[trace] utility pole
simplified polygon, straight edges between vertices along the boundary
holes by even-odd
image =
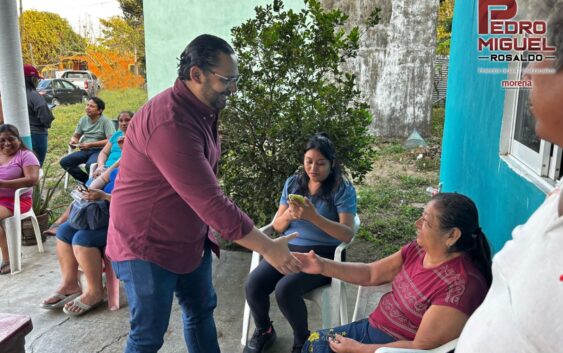
[[[134,73],[135,75],[139,75],[138,64],[137,59],[138,61],[138,56],[137,47],[135,44],[134,51]]]
[[[19,0],[19,5],[20,25],[20,36],[23,40],[24,37],[23,28],[24,27],[23,24],[23,0]],[[32,65],[35,66],[35,63],[33,53],[33,48],[31,42],[28,43],[28,44],[31,62]]]

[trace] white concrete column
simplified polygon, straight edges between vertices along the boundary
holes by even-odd
[[[12,0],[0,0],[0,91],[2,102],[4,121],[17,127],[24,142],[27,146],[31,148],[31,142],[24,77],[23,72],[23,64],[21,48],[21,43],[18,23],[17,2]]]

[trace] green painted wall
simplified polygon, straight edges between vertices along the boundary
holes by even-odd
[[[274,2],[270,0],[210,0],[206,1],[198,0],[144,0],[144,14],[145,24],[147,76],[148,96],[152,97],[172,85],[177,75],[177,59],[190,41],[198,35],[206,33],[220,36],[230,42],[230,31],[232,27],[239,25],[248,19],[254,17],[254,7]],[[285,9],[299,10],[305,6],[303,0],[285,0]]]

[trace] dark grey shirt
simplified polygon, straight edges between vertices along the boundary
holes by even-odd
[[[47,134],[52,122],[55,119],[45,100],[37,91],[33,90],[26,89],[27,102],[28,106],[28,110],[30,129],[31,134]]]

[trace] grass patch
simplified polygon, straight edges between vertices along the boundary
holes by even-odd
[[[52,186],[58,178],[64,172],[59,165],[59,161],[68,151],[68,142],[74,131],[79,119],[85,115],[85,105],[81,103],[76,104],[58,106],[52,111],[55,117],[52,126],[49,130],[48,153],[44,165],[44,170],[48,165],[50,170],[46,184],[48,186]],[[103,115],[110,119],[116,119],[120,111],[129,110],[134,112],[140,108],[147,100],[147,94],[145,90],[141,89],[128,89],[126,90],[102,90],[99,96],[106,104],[106,108]],[[52,210],[52,220],[56,219],[64,210],[72,200],[68,192],[63,190],[63,183],[61,182],[57,192],[51,201],[50,206]]]
[[[432,110],[432,120],[431,133],[433,137],[439,140],[441,140],[443,135],[445,116],[445,108],[443,107],[434,107]]]
[[[420,216],[426,203],[430,199],[430,195],[425,190],[430,186],[437,186],[439,181],[438,175],[440,154],[439,139],[432,137],[427,138],[428,146],[414,149],[406,149],[403,144],[403,139],[390,139],[377,141],[378,158],[374,162],[373,169],[367,177],[364,185],[357,186],[358,200],[358,212],[362,223],[358,236],[359,240],[357,245],[352,244],[350,253],[352,261],[371,261],[385,257],[397,251],[405,244],[415,239],[416,233],[415,222]]]
[[[382,180],[375,184],[358,187],[358,207],[362,225],[358,237],[372,243],[371,251],[375,258],[382,258],[395,252],[403,245],[412,240],[415,234],[414,222],[420,217],[423,207],[429,198],[425,191],[426,187],[431,185],[433,181],[422,177],[412,176],[400,176],[395,180]]]

